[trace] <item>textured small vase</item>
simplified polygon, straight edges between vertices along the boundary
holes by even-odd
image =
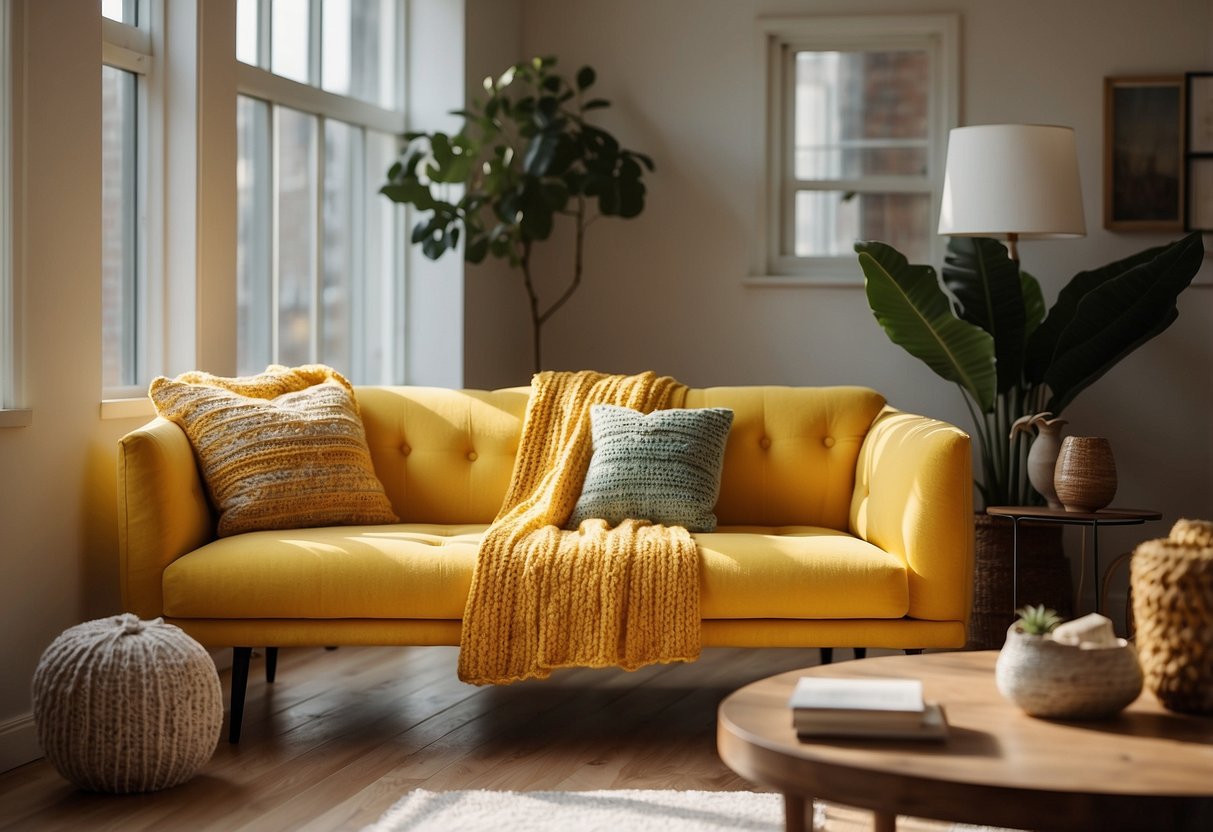
[[[1054,480],[1057,461],[1062,441],[1061,431],[1067,421],[1059,419],[1037,422],[1038,433],[1031,446],[1027,460],[1028,479],[1037,492],[1046,499],[1049,508],[1057,509],[1064,508],[1057,495]]]
[[[1163,706],[1173,711],[1198,714],[1213,714],[1213,523],[1206,521],[1179,520],[1168,539],[1150,540],[1137,546],[1130,561],[1133,611],[1136,624],[1136,638],[1147,688],[1153,692]]]
[[[1117,473],[1110,444],[1106,438],[1098,437],[1069,436],[1062,441],[1054,476],[1054,485],[1058,498],[1068,512],[1094,512],[1108,505],[1115,495],[1117,488]]]
[[[1063,719],[1102,719],[1115,715],[1138,697],[1143,685],[1142,671],[1133,647],[1120,638],[1116,647],[1090,649],[1058,643],[1050,637],[1023,633],[1015,624],[1008,630],[1006,641],[996,661],[996,684],[1001,694],[1033,717]]]
[[[122,793],[150,791],[170,787],[188,780],[208,761],[216,748],[223,716],[221,688],[214,662],[204,648],[179,628],[159,620],[143,621],[131,613],[83,623],[64,631],[45,651],[33,676],[33,713],[41,746],[48,760],[67,779],[85,790]]]

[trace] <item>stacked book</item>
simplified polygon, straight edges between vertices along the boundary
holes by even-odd
[[[789,702],[793,715],[793,724],[801,739],[828,737],[867,737],[893,739],[939,739],[946,735],[947,724],[942,707],[936,703],[923,701],[921,681],[916,679],[852,679],[814,676],[799,678]]]

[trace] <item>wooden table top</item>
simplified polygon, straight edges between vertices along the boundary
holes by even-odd
[[[993,672],[997,650],[883,657],[821,666],[786,673],[750,684],[724,699],[718,713],[718,749],[724,762],[746,779],[788,794],[820,798],[885,813],[1032,829],[1110,830],[1117,829],[1213,829],[1213,719],[1169,713],[1147,692],[1114,719],[1088,722],[1043,720],[1028,716],[997,693]],[[801,675],[871,678],[905,677],[922,679],[925,698],[943,704],[950,727],[946,741],[844,740],[799,741],[793,727],[787,698]]]
[[[1138,524],[1148,521],[1161,520],[1161,512],[1153,510],[1111,507],[1092,512],[1072,512],[1065,509],[1056,509],[1040,506],[992,506],[986,508],[986,513],[992,516],[996,516],[1059,521],[1075,523],[1095,523],[1111,525]]]

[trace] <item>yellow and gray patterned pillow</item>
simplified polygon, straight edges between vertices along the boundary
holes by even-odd
[[[648,520],[657,524],[683,526],[694,532],[712,532],[716,526],[714,508],[719,495],[723,458],[734,415],[732,409],[718,408],[657,410],[648,414],[612,405],[594,405],[591,409],[592,456],[581,493],[567,526],[574,529],[586,518],[602,518],[613,526],[628,518]]]
[[[217,535],[222,537],[250,531],[337,525],[394,523],[398,520],[374,471],[352,385],[335,370],[318,364],[292,368],[273,365],[260,375],[227,379],[201,372],[187,372],[172,380],[161,376],[152,382],[149,394],[159,414],[181,426],[192,443],[213,503],[220,513]]]

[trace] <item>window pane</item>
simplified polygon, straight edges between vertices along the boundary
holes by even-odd
[[[103,386],[109,388],[131,385],[138,383],[135,355],[137,325],[135,300],[137,280],[136,231],[137,218],[136,143],[136,76],[131,73],[104,65],[102,73],[102,284]]]
[[[309,62],[309,0],[272,0],[271,47],[272,56],[271,72],[304,83],[310,83]]]
[[[796,194],[794,254],[801,257],[853,256],[853,243],[860,240],[880,240],[900,250],[912,264],[929,262],[930,220],[930,196],[925,194],[846,193],[839,191],[801,191]]]
[[[311,362],[312,311],[314,302],[316,189],[314,178],[314,159],[316,136],[316,118],[285,107],[277,107],[278,179],[277,183],[278,251],[278,325],[277,362],[291,365]]]
[[[237,308],[237,368],[240,375],[256,374],[273,361],[272,336],[272,277],[270,104],[240,95],[237,104],[237,181],[238,195]]]
[[[360,217],[362,203],[361,182],[362,135],[359,129],[335,120],[325,122],[325,165],[323,241],[323,259],[321,323],[322,331],[320,360],[355,376],[352,345],[354,333],[355,287],[362,276],[362,246],[356,243],[356,234],[365,226]]]
[[[237,0],[236,15],[236,54],[239,61],[252,65],[261,66],[259,42],[261,38],[259,12],[260,4],[259,0]]]
[[[907,175],[924,176],[928,174],[929,61],[926,51],[899,51],[831,52],[797,52],[796,61],[794,133],[795,177],[808,180],[854,178],[871,175]]]
[[[369,131],[366,136],[365,192],[368,196],[367,209],[368,213],[365,263],[363,335],[361,341],[365,354],[360,383],[387,384],[403,382],[403,355],[397,350],[402,342],[401,322],[405,320],[402,268],[403,207],[378,193],[384,173],[398,157],[399,147],[395,136]]]
[[[137,10],[138,0],[101,0],[101,12],[104,17],[131,25],[137,25]]]
[[[324,0],[322,35],[322,86],[326,90],[390,108],[397,106],[395,83],[395,59],[398,51],[395,43],[397,3],[392,0]]]

